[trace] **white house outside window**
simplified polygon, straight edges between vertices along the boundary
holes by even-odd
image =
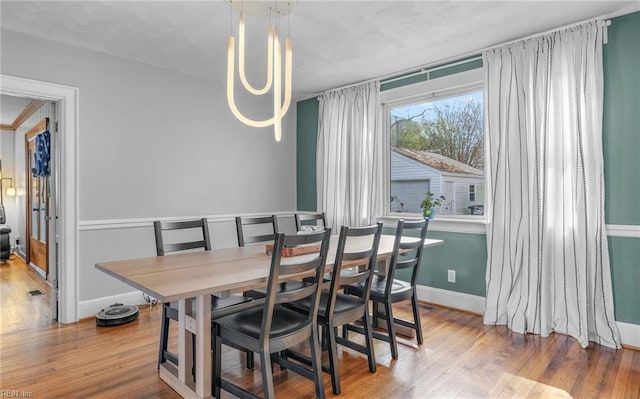
[[[483,218],[484,208],[484,143],[482,70],[478,69],[389,90],[380,94],[384,105],[383,117],[388,124],[390,145],[390,198],[389,213],[420,213],[420,204],[428,192],[444,197],[442,205],[437,211],[439,217],[456,217]]]

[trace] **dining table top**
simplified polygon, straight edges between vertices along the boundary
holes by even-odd
[[[240,247],[226,248],[203,251],[182,253],[97,263],[96,268],[122,281],[163,302],[173,301],[208,294],[231,294],[266,286],[270,270],[271,255],[267,253],[265,244]],[[378,250],[378,260],[388,260],[392,253],[395,236],[382,234]],[[347,243],[346,250],[351,251],[366,249],[370,244],[370,237],[351,237]],[[338,235],[331,237],[327,260],[327,270],[332,269],[337,249]],[[440,244],[443,240],[426,239],[424,245],[428,247]]]

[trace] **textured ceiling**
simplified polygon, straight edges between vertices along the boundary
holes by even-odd
[[[618,13],[623,9],[638,9],[638,2],[600,1],[503,1],[499,2],[479,1],[318,1],[296,0],[289,18],[294,50],[294,98],[298,100],[331,88],[391,74],[473,52],[489,46],[609,13]],[[2,28],[146,63],[207,79],[224,79],[226,74],[226,43],[231,27],[230,7],[227,1],[127,1],[15,2],[2,0],[0,4]],[[264,79],[265,59],[265,22],[256,18],[248,18],[247,39],[249,48],[247,62],[249,79],[257,85]],[[286,31],[286,18],[280,23]]]

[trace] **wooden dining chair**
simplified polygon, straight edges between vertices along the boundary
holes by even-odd
[[[375,267],[379,243],[383,225],[379,222],[377,225],[362,227],[352,227],[342,226],[340,233],[329,289],[324,289],[321,294],[317,318],[318,324],[323,327],[323,337],[327,337],[328,365],[323,365],[323,370],[331,375],[333,393],[338,396],[341,392],[338,367],[337,343],[367,355],[370,372],[376,372],[376,365],[372,334],[372,328],[368,305],[373,273]],[[365,340],[364,345],[337,335],[337,328],[357,321],[362,321]],[[363,284],[363,296],[353,296],[341,293],[342,287],[351,284]],[[308,313],[312,308],[313,304],[309,299],[305,299],[288,305],[299,312]],[[309,359],[294,353],[285,355],[309,365]],[[354,240],[358,240],[356,250],[347,248]]]
[[[292,235],[276,234],[272,256],[264,306],[239,312],[214,320],[214,350],[215,362],[213,369],[214,397],[220,398],[221,390],[225,390],[240,398],[256,398],[256,395],[222,377],[222,344],[245,348],[259,355],[262,374],[262,389],[265,398],[275,398],[272,371],[272,360],[286,368],[314,381],[317,398],[325,398],[321,367],[321,354],[318,337],[318,328],[316,322],[322,278],[324,272],[330,237],[330,229],[324,231],[306,235]],[[310,349],[312,366],[311,370],[278,354],[306,341]],[[316,252],[287,258],[283,261],[282,250],[285,246],[297,246],[299,245],[318,245]],[[285,304],[308,298],[312,304],[309,314],[302,314],[286,307]],[[305,276],[314,278],[305,280],[304,284],[295,289],[281,289],[281,282],[295,278],[299,279]]]
[[[304,231],[305,226],[310,226],[314,228],[319,228],[326,229],[328,226],[326,220],[326,216],[324,212],[320,213],[312,214],[301,213],[297,213],[294,215],[296,226],[296,232]]]
[[[211,250],[211,246],[207,218],[195,220],[168,222],[154,221],[154,228],[157,256],[163,256],[167,253],[200,249],[207,251]],[[179,360],[176,354],[168,350],[169,324],[171,320],[178,321],[178,312],[177,303],[163,303],[162,314],[160,345],[158,359],[158,366],[168,360],[177,365]],[[253,298],[232,295],[234,296],[222,297],[212,296],[211,312],[213,318],[220,312],[228,312],[235,306],[250,302]],[[182,237],[181,241],[172,240],[168,244],[164,235],[174,231],[176,237]],[[253,358],[247,354],[247,367],[253,367]],[[186,237],[195,237],[185,241]]]
[[[398,220],[392,254],[387,272],[384,276],[374,275],[371,287],[370,298],[373,303],[373,309],[374,325],[378,318],[385,320],[386,333],[374,331],[372,337],[389,342],[393,359],[398,359],[398,352],[394,326],[396,324],[415,330],[418,345],[422,344],[423,340],[416,288],[417,278],[419,271],[428,227],[429,219],[424,219],[417,221]],[[411,299],[413,314],[413,322],[393,317],[392,304]],[[361,282],[356,284],[350,284],[345,287],[345,293],[362,297],[366,296],[366,285]],[[396,272],[403,269],[408,270],[411,276],[409,282],[395,278]],[[344,332],[345,338],[349,331],[366,332],[357,326],[348,325]],[[379,312],[379,305],[384,306],[384,313]]]

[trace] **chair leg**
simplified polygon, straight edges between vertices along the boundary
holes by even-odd
[[[373,304],[373,318],[372,322],[373,327],[378,327],[378,321],[379,307],[379,303],[374,301]]]
[[[392,312],[392,306],[390,302],[385,302],[384,307],[385,305],[386,322],[392,356],[393,359],[398,359],[398,351],[396,338],[395,331],[395,327],[394,318]]]
[[[196,372],[195,368],[196,366],[196,355],[197,357],[196,348],[196,338],[195,334],[192,334],[192,357],[193,361],[192,368],[192,377],[194,382],[195,382]]]
[[[247,350],[246,352],[245,350],[246,358],[246,368],[252,370],[254,369],[254,355],[252,351]]]
[[[221,390],[221,372],[222,350],[222,341],[218,334],[217,328],[215,329],[214,340],[214,354],[213,377],[213,382],[212,380],[214,397],[220,398]]]
[[[413,313],[415,326],[416,326],[416,333],[417,343],[418,345],[422,345],[423,341],[422,329],[421,325],[420,314],[417,299],[415,292],[411,298],[412,302]]]
[[[275,394],[273,381],[271,357],[269,353],[262,351],[260,354],[260,358],[262,374],[263,383],[264,399],[270,399],[275,398]]]
[[[341,392],[338,370],[337,353],[337,345],[336,340],[337,328],[333,328],[327,325],[324,326],[324,327],[328,334],[329,338],[328,347],[328,351],[329,363],[333,393],[338,396]]]
[[[367,353],[369,369],[372,373],[376,372],[376,364],[372,332],[372,327],[369,313],[367,309],[365,309],[365,313],[362,321],[364,326],[365,336],[365,344],[367,349]]]
[[[319,339],[317,325],[312,326],[312,334],[310,340],[310,344],[312,365],[314,376],[316,392],[316,397],[319,399],[325,399],[325,394],[324,390],[322,364],[321,353],[320,346],[318,340]]]
[[[159,348],[158,361],[158,369],[160,365],[166,361],[164,354],[167,348],[168,342],[169,324],[169,320],[167,316],[167,310],[165,304],[163,304],[162,311],[161,331]]]

